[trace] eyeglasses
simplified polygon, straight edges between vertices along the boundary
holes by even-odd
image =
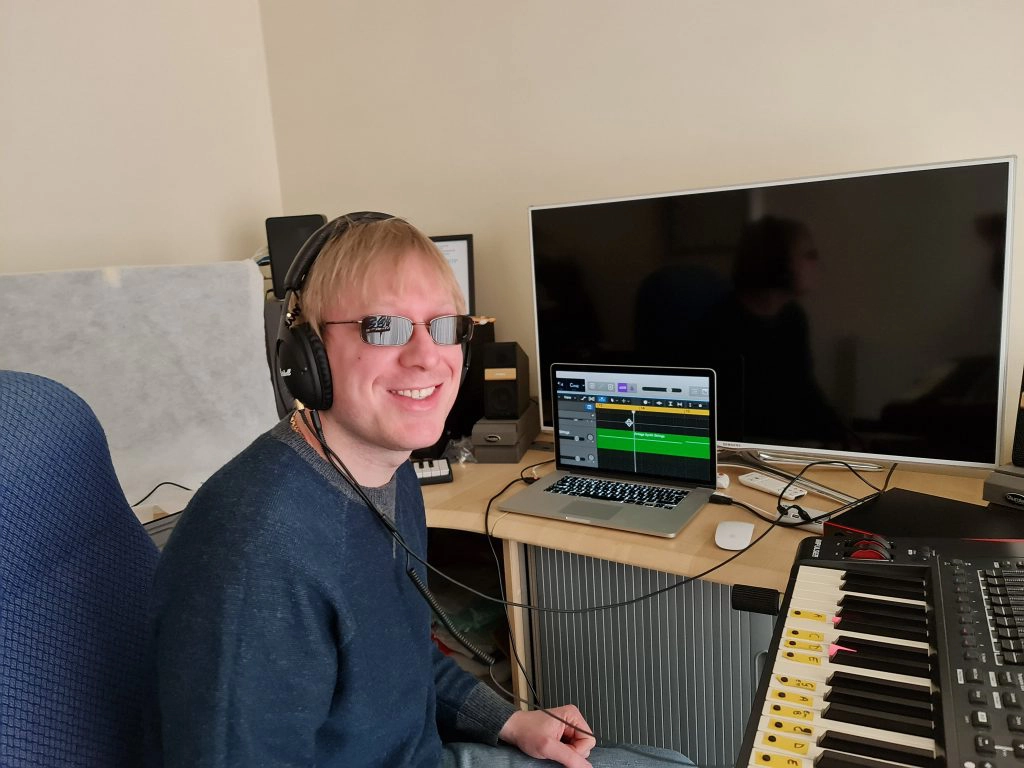
[[[469,315],[446,315],[422,322],[415,322],[406,317],[395,315],[373,315],[350,321],[325,321],[323,325],[348,324],[359,324],[360,336],[364,342],[376,346],[400,346],[409,342],[412,337],[415,324],[426,326],[433,341],[439,345],[453,345],[465,343],[473,336],[474,318]]]

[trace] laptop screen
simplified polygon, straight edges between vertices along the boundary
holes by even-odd
[[[557,468],[565,470],[581,470],[622,477],[638,477],[654,481],[700,485],[714,487],[716,479],[716,443],[715,376],[713,370],[657,367],[552,364],[553,414]]]

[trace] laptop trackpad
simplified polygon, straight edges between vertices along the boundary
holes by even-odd
[[[617,506],[576,501],[569,504],[561,510],[561,514],[569,518],[580,519],[608,520],[615,516],[621,509]]]

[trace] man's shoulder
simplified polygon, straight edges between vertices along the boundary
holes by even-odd
[[[304,512],[313,513],[317,508],[316,500],[325,494],[324,484],[315,470],[293,448],[274,436],[272,432],[261,436],[212,475],[198,490],[184,512],[178,527],[201,530],[199,535],[223,538],[244,535],[248,537],[268,526],[279,527],[279,520],[293,520]]]
[[[206,496],[228,493],[235,497],[244,497],[273,495],[277,490],[289,485],[304,486],[301,476],[310,469],[294,449],[270,432],[262,435],[219,469],[204,483],[194,500],[199,502]]]

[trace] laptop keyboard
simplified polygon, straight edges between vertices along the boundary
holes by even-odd
[[[547,488],[547,492],[653,507],[672,509],[687,496],[688,490],[617,481],[603,480],[574,475],[566,475]]]

